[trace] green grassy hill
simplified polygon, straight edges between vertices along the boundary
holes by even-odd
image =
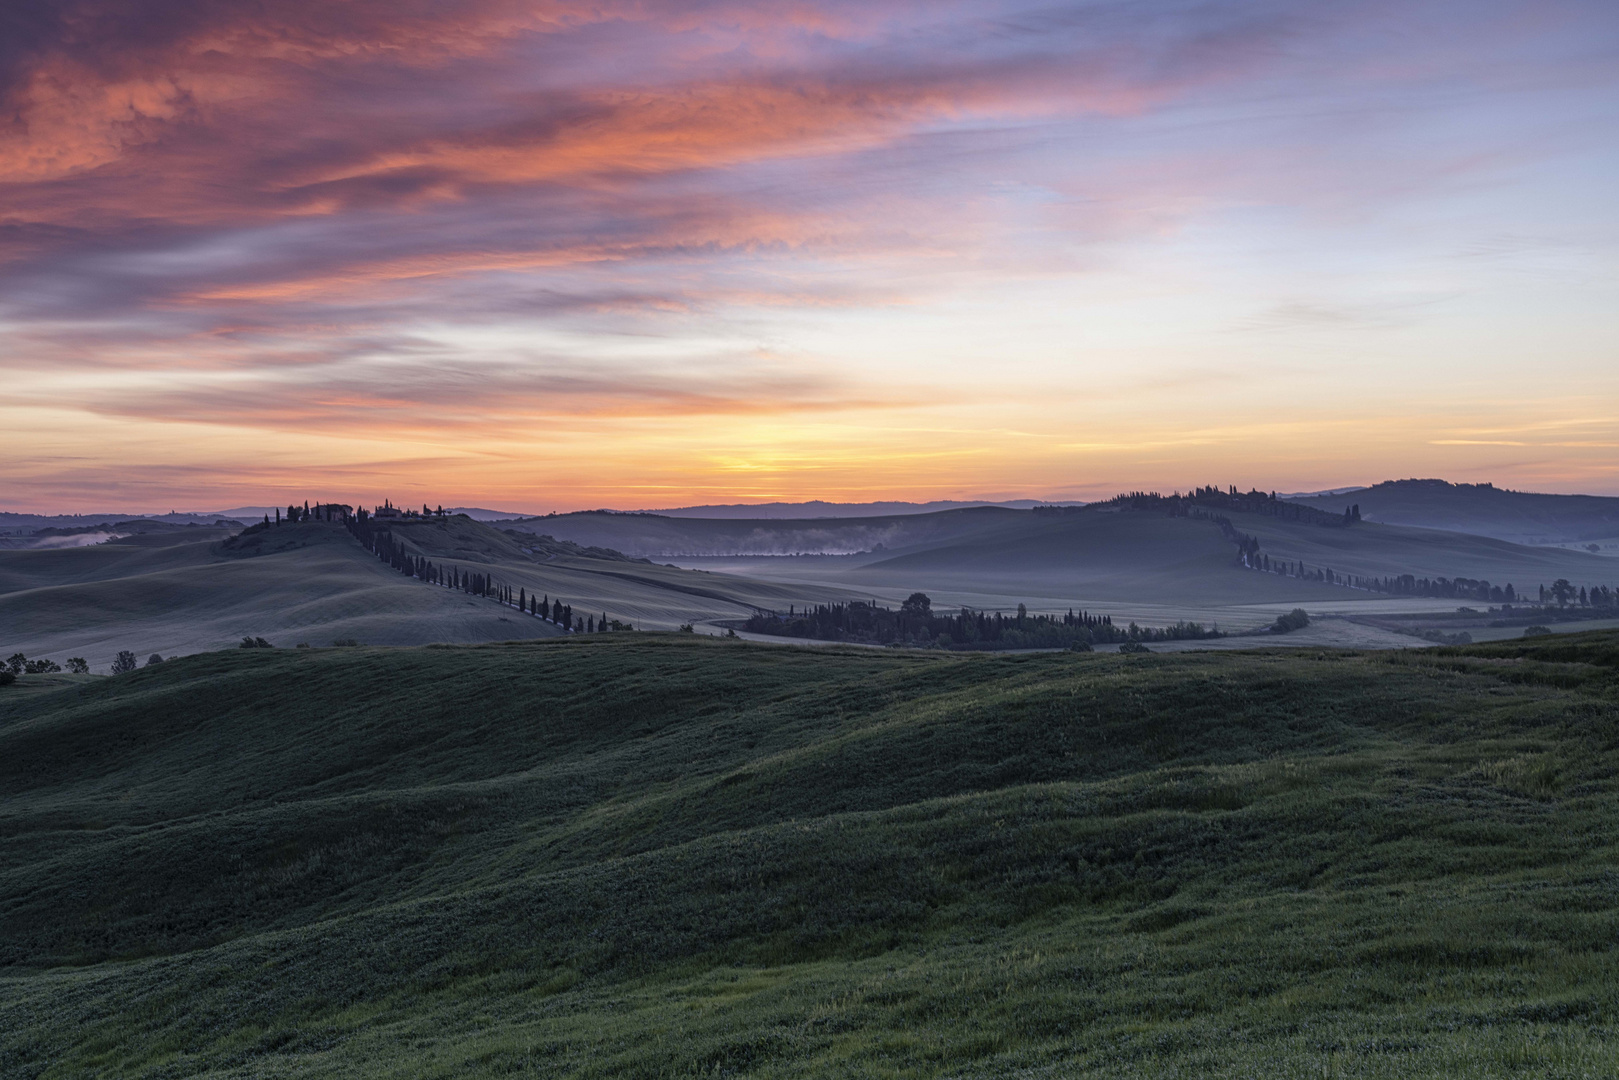
[[[460,648],[238,651],[198,655],[117,678],[26,676],[0,693],[0,1074],[8,1077],[1001,1076],[1608,1076],[1618,1071],[1619,903],[1619,634],[1430,651],[999,657],[775,649],[675,636],[611,635]]]
[[[1341,495],[1292,500],[1337,514],[1350,504],[1359,504],[1364,519],[1378,522],[1476,534],[1524,544],[1549,544],[1568,541],[1619,540],[1619,498],[1583,495],[1563,495],[1513,491],[1486,484],[1452,484],[1438,479],[1412,479],[1386,482]]]

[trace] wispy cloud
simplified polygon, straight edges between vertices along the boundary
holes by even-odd
[[[334,425],[375,440],[406,424],[437,444],[504,438],[545,418],[692,424],[680,446],[663,433],[643,453],[726,471],[702,446],[713,418],[795,419],[856,411],[894,436],[840,433],[891,453],[911,429],[949,430],[955,419],[911,412],[981,401],[983,429],[1052,431],[1051,447],[1195,456],[1198,436],[1121,438],[1060,430],[1080,386],[1138,410],[1186,395],[1192,370],[1209,393],[1240,395],[1276,383],[1274,360],[1186,354],[1172,327],[1203,318],[1187,300],[1173,319],[1146,313],[1161,292],[1194,289],[1134,263],[1143,251],[1203,243],[1202,255],[1290,217],[1361,225],[1405,199],[1461,191],[1570,145],[1554,125],[1523,122],[1512,139],[1469,124],[1528,93],[1611,99],[1619,20],[1600,4],[1365,0],[1331,6],[1230,0],[1152,5],[1106,0],[1055,6],[1023,0],[696,0],[387,0],[14,0],[0,21],[0,324],[9,410],[151,426],[140,451],[154,474],[183,478],[175,427],[225,425],[309,435]],[[1299,281],[1251,295],[1205,325],[1267,330],[1262,343],[1405,333],[1471,286],[1447,271],[1406,269],[1398,282],[1346,288],[1389,260],[1355,250],[1332,265],[1287,239]],[[1556,228],[1532,223],[1445,245],[1463,264],[1494,266],[1554,248],[1571,276],[1606,250],[1600,236],[1571,247]],[[1038,328],[1066,306],[1117,309],[1130,331],[1098,333],[1105,359],[1063,350],[1098,320]],[[1444,428],[1413,438],[1433,447],[1512,446],[1526,435]],[[987,337],[994,364],[956,355],[985,306],[1007,329]],[[1600,450],[1605,433],[1588,433],[1542,446]],[[1422,111],[1448,118],[1426,139]],[[1002,486],[1020,459],[1004,451]]]

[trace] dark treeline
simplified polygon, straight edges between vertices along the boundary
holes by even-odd
[[[794,607],[785,615],[775,612],[755,614],[744,626],[748,631],[770,635],[876,644],[906,644],[964,650],[1051,648],[1087,650],[1095,644],[1208,638],[1221,636],[1217,629],[1207,629],[1196,623],[1179,623],[1167,628],[1145,628],[1132,623],[1123,628],[1114,625],[1111,617],[1071,611],[1064,615],[1030,615],[1021,603],[1015,615],[961,609],[957,614],[934,614],[928,597],[918,592],[906,600],[898,610],[863,602],[806,607],[801,613]]]
[[[1476,600],[1481,602],[1510,604],[1529,601],[1529,596],[1519,594],[1512,583],[1498,586],[1485,579],[1422,577],[1409,574],[1377,577],[1341,574],[1327,567],[1312,567],[1300,561],[1275,559],[1257,551],[1244,563],[1252,569],[1305,580],[1397,595],[1450,599]]]
[[[1242,494],[1234,485],[1225,490],[1213,485],[1193,488],[1184,494],[1176,492],[1166,496],[1156,492],[1131,492],[1082,507],[1034,507],[1036,514],[1080,513],[1109,508],[1168,512],[1171,516],[1207,516],[1196,511],[1220,510],[1248,513],[1332,527],[1345,527],[1361,520],[1358,504],[1351,505],[1340,515],[1280,500],[1274,492],[1250,491]]]
[[[632,626],[602,614],[599,619],[594,615],[576,615],[571,605],[547,596],[536,596],[498,581],[487,572],[464,570],[458,566],[435,562],[407,550],[394,537],[390,528],[362,509],[344,519],[345,526],[358,541],[381,560],[402,574],[433,584],[489,599],[552,623],[566,631],[588,633],[632,630]]]
[[[1327,567],[1311,567],[1299,561],[1275,560],[1257,551],[1243,563],[1253,569],[1306,580],[1395,595],[1478,601],[1482,603],[1506,605],[1523,604],[1546,606],[1588,608],[1602,610],[1619,608],[1619,589],[1602,585],[1576,586],[1565,579],[1559,579],[1550,586],[1538,585],[1534,593],[1518,591],[1511,582],[1499,586],[1486,579],[1421,577],[1410,574],[1377,577],[1340,574]]]

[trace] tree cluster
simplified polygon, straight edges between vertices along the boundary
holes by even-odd
[[[1309,626],[1310,620],[1307,612],[1300,608],[1296,608],[1278,617],[1270,628],[1272,632],[1281,633],[1286,633]]]
[[[1584,608],[1609,609],[1619,608],[1619,591],[1612,587],[1599,585],[1576,587],[1566,579],[1557,579],[1550,587],[1540,586],[1540,600],[1543,605],[1549,600],[1559,607],[1575,606]]]
[[[780,636],[877,644],[929,646],[958,650],[995,650],[1041,648],[1083,649],[1101,643],[1212,638],[1221,636],[1218,629],[1207,629],[1199,624],[1182,622],[1165,628],[1117,627],[1109,616],[1070,611],[1064,615],[1030,615],[1021,603],[1015,615],[962,609],[954,614],[934,614],[927,595],[915,592],[897,610],[865,602],[812,606],[799,613],[795,605],[784,615],[778,612],[756,613],[743,627],[750,632]]]
[[[65,667],[52,660],[43,658],[31,660],[18,651],[0,665],[0,670],[14,680],[16,676],[27,674],[51,674],[65,672],[72,674],[90,674],[89,661],[81,657],[70,657],[65,660]],[[139,665],[134,652],[125,650],[119,652],[112,663],[111,670],[114,675],[133,670]],[[147,666],[163,662],[163,658],[154,652],[147,662]]]
[[[55,662],[48,659],[29,660],[23,653],[19,652],[14,654],[6,661],[4,669],[14,676],[25,674],[57,673],[63,671],[62,667]]]
[[[1331,527],[1345,527],[1361,521],[1358,504],[1348,506],[1341,515],[1279,499],[1274,492],[1250,491],[1242,494],[1234,484],[1225,489],[1210,485],[1193,488],[1183,495],[1177,491],[1166,497],[1157,492],[1131,492],[1082,508],[1036,507],[1037,512],[1078,512],[1093,508],[1110,508],[1167,512],[1172,516],[1201,517],[1200,511],[1219,510],[1249,513]]]
[[[1489,603],[1516,603],[1523,599],[1512,584],[1495,585],[1486,579],[1422,577],[1409,574],[1377,577],[1341,574],[1328,567],[1311,567],[1298,560],[1271,559],[1267,554],[1255,552],[1245,565],[1257,570],[1304,580],[1396,595],[1451,599],[1474,600]]]

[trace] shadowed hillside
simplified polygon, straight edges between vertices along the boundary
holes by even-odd
[[[1027,512],[991,507],[976,507],[928,513],[873,517],[784,520],[772,519],[666,517],[661,515],[590,512],[549,516],[510,523],[510,527],[573,542],[608,547],[641,557],[748,556],[814,554],[845,554],[943,543],[1000,531],[1009,523],[1028,517]]]
[[[274,645],[325,644],[344,639],[389,645],[508,640],[555,635],[559,629],[494,601],[405,576],[377,559],[341,523],[313,520],[244,530],[178,529],[71,549],[0,552],[0,656],[17,652],[61,662],[80,655],[102,672],[120,650],[168,656],[235,645],[245,636],[264,637]],[[406,553],[488,577],[499,585],[566,602],[582,619],[604,615],[643,628],[671,629],[697,620],[746,618],[762,608],[844,599],[852,594],[838,588],[790,586],[653,565],[612,551],[503,531],[464,517],[391,522],[388,532]]]
[[[1452,484],[1438,479],[1411,479],[1385,482],[1342,495],[1297,499],[1291,501],[1336,513],[1353,504],[1359,504],[1363,519],[1386,523],[1469,533],[1525,544],[1619,540],[1619,497],[1547,494],[1506,490],[1487,484]]]
[[[1341,574],[1376,577],[1410,574],[1420,577],[1486,579],[1499,584],[1514,581],[1520,589],[1533,593],[1537,585],[1565,578],[1586,585],[1619,581],[1619,562],[1582,551],[1515,544],[1485,536],[1361,521],[1348,528],[1327,528],[1254,515],[1232,514],[1235,527],[1258,538],[1262,551],[1274,558],[1303,561],[1314,567],[1326,566]]]
[[[1583,552],[1517,545],[1485,537],[1344,520],[1343,514],[1301,510],[1258,491],[1242,495],[1211,488],[1177,497],[1135,495],[1085,507],[1036,511],[972,510],[911,517],[882,525],[892,546],[851,555],[687,557],[681,563],[738,576],[842,591],[893,605],[915,590],[927,593],[937,607],[1009,610],[1024,602],[1033,610],[1062,612],[1071,607],[1102,611],[1158,627],[1184,619],[1239,630],[1262,628],[1293,606],[1342,616],[1453,610],[1452,592],[1400,588],[1371,592],[1334,583],[1342,577],[1487,580],[1498,587],[1508,583],[1532,597],[1562,578],[1584,587],[1619,583],[1614,561]],[[869,522],[811,521],[737,524],[623,515],[578,515],[546,521],[580,524],[583,536],[654,547],[745,547],[768,535],[786,548],[819,537],[841,537],[849,547],[875,536],[857,532]],[[1269,562],[1302,564],[1307,576],[1257,573],[1243,565],[1239,543],[1245,536]],[[1397,646],[1399,639],[1366,634],[1336,622],[1338,644]]]
[[[437,641],[480,641],[549,636],[555,629],[494,605],[404,578],[379,563],[337,524],[311,522],[285,525],[224,542],[213,529],[208,538],[166,544],[167,537],[133,537],[91,547],[61,550],[0,552],[0,629],[5,650],[60,660],[71,655],[86,657],[95,670],[103,670],[120,649],[167,655],[231,646],[247,635],[264,636],[277,646],[351,639],[373,644],[419,644]]]
[[[1619,635],[1418,652],[991,657],[770,649],[672,636],[608,635],[481,647],[252,651],[198,655],[117,678],[26,676],[0,694],[0,1073],[9,1076],[917,1076],[1610,1076],[1619,896],[1611,886],[1619,806]]]
[[[1300,521],[1225,505],[1225,494],[1210,490],[1211,506],[1146,499],[1049,512],[981,508],[890,518],[753,521],[684,519],[605,513],[563,515],[519,523],[514,528],[552,528],[561,539],[603,545],[656,557],[721,557],[847,553],[847,559],[782,558],[759,565],[759,575],[823,581],[855,590],[970,592],[1018,597],[1083,598],[1097,602],[1218,605],[1317,600],[1343,595],[1340,589],[1243,573],[1233,544],[1215,520],[1224,516],[1240,531],[1257,537],[1271,557],[1329,566],[1341,574],[1486,579],[1529,587],[1564,577],[1582,584],[1610,582],[1616,564],[1583,552],[1523,546],[1485,537],[1361,522],[1354,528],[1339,528],[1342,510]]]
[[[564,597],[578,612],[604,614],[642,629],[670,629],[696,622],[745,618],[760,610],[812,602],[836,602],[856,595],[845,589],[782,584],[765,580],[681,569],[626,555],[617,550],[502,527],[496,528],[463,517],[404,522],[388,526],[408,551],[438,561],[485,570],[506,585],[542,595]]]

